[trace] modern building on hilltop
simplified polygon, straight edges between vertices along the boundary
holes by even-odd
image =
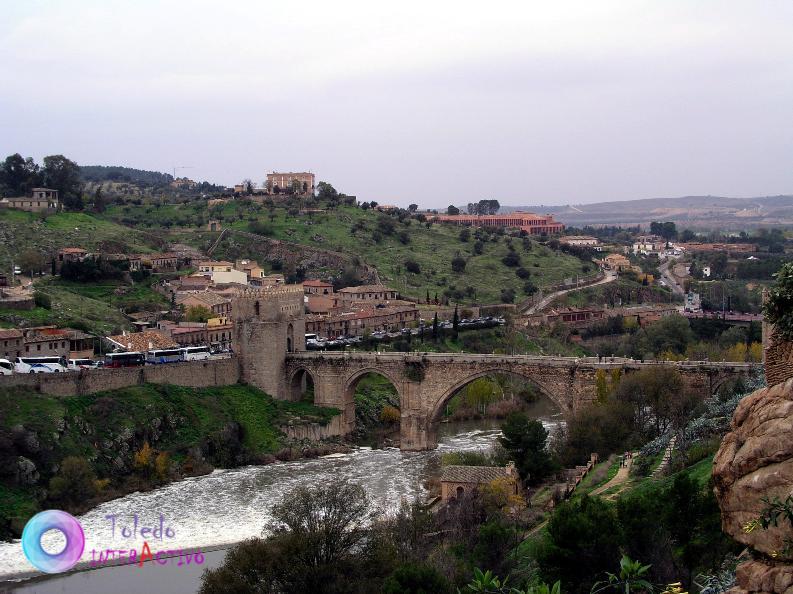
[[[45,188],[33,188],[31,196],[6,198],[0,200],[0,207],[13,208],[34,212],[53,212],[58,210],[59,205],[58,194],[58,190]]]
[[[463,226],[486,227],[498,227],[517,228],[532,235],[561,233],[565,227],[563,223],[555,221],[552,215],[540,215],[533,213],[516,211],[508,214],[484,215],[434,215],[433,220],[440,222],[451,223]]]
[[[293,187],[300,188],[294,193],[303,194],[313,194],[315,187],[315,174],[308,172],[275,172],[267,174],[266,186],[269,193],[288,193]]]

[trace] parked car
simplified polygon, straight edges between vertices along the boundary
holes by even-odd
[[[93,369],[97,367],[98,361],[90,359],[85,358],[83,359],[69,359],[67,363],[67,369],[70,371],[78,371],[81,369]]]

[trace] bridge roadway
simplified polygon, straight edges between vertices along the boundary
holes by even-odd
[[[687,389],[710,396],[729,378],[751,376],[763,367],[750,363],[695,361],[670,362],[666,361],[641,361],[625,358],[569,357],[452,353],[388,353],[356,352],[300,352],[287,354],[284,366],[286,384],[280,392],[282,398],[299,399],[309,376],[314,386],[314,400],[319,405],[335,407],[342,411],[342,432],[353,431],[355,419],[354,396],[357,384],[367,373],[377,373],[390,380],[399,395],[401,416],[401,448],[410,450],[434,448],[436,443],[436,429],[446,403],[456,392],[475,379],[497,373],[506,373],[520,376],[534,385],[555,403],[564,414],[571,414],[596,398],[596,375],[599,370],[619,370],[628,374],[646,368],[673,367],[679,371]]]
[[[638,369],[649,367],[668,366],[689,370],[741,370],[749,372],[762,369],[762,365],[757,363],[702,361],[637,360],[632,358],[618,357],[575,357],[528,355],[483,354],[459,353],[413,352],[337,351],[306,351],[287,354],[287,359],[293,362],[311,360],[383,362],[424,362],[485,363],[507,364],[528,362],[553,367],[591,366],[595,368],[610,369],[616,367]]]

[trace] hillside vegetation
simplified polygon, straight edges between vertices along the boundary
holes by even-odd
[[[214,466],[229,467],[245,464],[266,462],[287,443],[279,427],[288,423],[315,422],[326,423],[338,410],[316,407],[309,403],[276,401],[266,394],[252,387],[239,385],[199,389],[166,385],[144,385],[87,395],[59,398],[20,388],[0,390],[0,537],[16,533],[27,518],[43,504],[75,510],[84,510],[96,503],[130,491],[149,488],[184,476],[208,472]]]
[[[555,283],[571,277],[593,271],[594,265],[532,241],[495,234],[485,235],[478,248],[474,230],[468,230],[468,240],[461,240],[461,228],[436,224],[429,225],[412,218],[399,220],[396,216],[349,206],[342,206],[322,213],[304,214],[282,207],[268,208],[260,204],[240,200],[213,207],[208,213],[204,202],[165,205],[113,206],[104,215],[120,223],[153,230],[169,228],[174,241],[206,248],[218,234],[196,233],[196,229],[210,218],[221,220],[224,227],[241,231],[252,231],[261,236],[357,256],[365,263],[376,267],[382,282],[397,289],[405,296],[421,299],[438,296],[465,303],[490,303],[502,301],[502,290],[510,291],[515,301],[527,297],[526,285],[529,280],[534,287]],[[510,252],[510,244],[518,256],[511,266],[502,261]],[[233,257],[243,254],[224,252],[222,242],[214,256]],[[451,265],[457,256],[463,259],[456,272]],[[259,262],[263,267],[274,263]]]

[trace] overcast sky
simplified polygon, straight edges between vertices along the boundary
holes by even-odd
[[[793,1],[621,0],[479,2],[426,0],[300,1],[5,0],[0,21],[0,152],[36,157],[60,152],[81,164],[121,165],[170,172],[173,166],[192,166],[176,173],[229,185],[249,176],[260,184],[269,170],[311,170],[343,192],[377,202],[437,206],[495,197],[503,204],[560,204],[697,194],[752,196],[793,192]]]

